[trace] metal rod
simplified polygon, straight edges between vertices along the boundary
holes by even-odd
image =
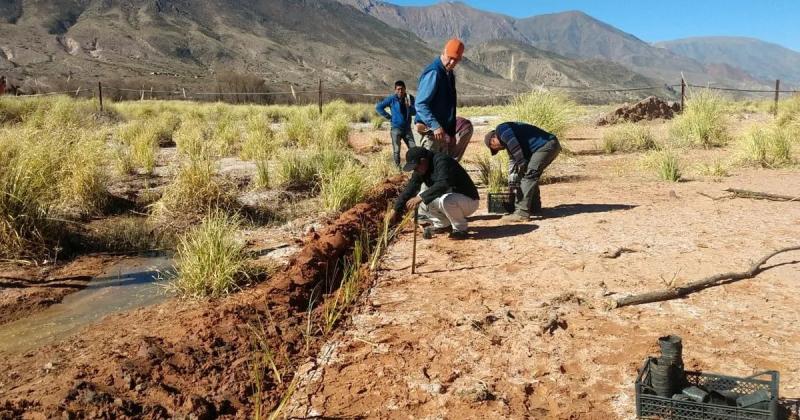
[[[775,93],[775,100],[774,113],[777,117],[778,113],[779,96],[780,92],[780,80],[776,78]]]
[[[99,103],[101,113],[103,111],[104,111],[103,99],[102,84],[99,80],[98,83],[98,89]]]
[[[685,96],[686,84],[684,79],[682,76],[681,81],[681,106],[680,110],[681,114],[684,110],[685,104]]]
[[[418,206],[416,206],[414,210],[414,230],[413,235],[412,256],[411,273],[416,275],[416,255],[417,241],[418,219]]]

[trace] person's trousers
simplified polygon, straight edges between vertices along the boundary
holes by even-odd
[[[423,135],[421,145],[425,148],[434,152],[444,152],[453,158],[458,162],[462,158],[473,134],[473,126],[470,120],[460,117],[456,118],[456,129],[455,136],[451,136],[446,133],[444,139],[440,141],[434,140],[432,131]]]
[[[515,214],[525,217],[541,213],[542,208],[540,195],[539,180],[543,172],[553,161],[559,154],[561,150],[560,144],[556,138],[554,138],[534,152],[529,160],[526,172],[521,178],[519,187],[515,191],[516,195],[515,210]]]
[[[401,160],[400,158],[401,146],[401,141],[405,142],[408,149],[417,146],[412,132],[410,128],[406,129],[402,129],[393,127],[390,132],[392,144],[394,162],[399,168]]]
[[[433,224],[433,228],[443,228],[451,226],[454,231],[466,231],[468,226],[467,217],[476,212],[479,206],[479,201],[459,193],[446,193],[427,204],[421,203],[419,209],[420,213],[426,216]]]

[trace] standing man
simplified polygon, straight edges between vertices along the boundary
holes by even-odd
[[[539,180],[542,173],[560,153],[561,147],[556,136],[530,124],[515,122],[505,122],[500,124],[493,130],[486,134],[484,141],[493,156],[504,148],[508,152],[510,159],[509,188],[516,196],[514,213],[503,217],[507,221],[526,221],[535,215],[540,216],[542,207],[540,195]]]
[[[453,38],[447,42],[441,55],[422,71],[419,82],[417,97],[417,120],[425,126],[429,132],[423,137],[422,144],[426,149],[434,151],[446,151],[448,137],[455,140],[456,132],[456,110],[457,98],[455,77],[453,70],[463,57],[464,45],[459,39]]]
[[[466,239],[468,223],[466,218],[475,212],[479,205],[478,191],[470,177],[461,165],[445,153],[435,152],[419,147],[413,147],[407,153],[404,169],[413,173],[404,191],[395,202],[395,218],[401,217],[405,210],[412,210],[419,204],[420,213],[432,222],[432,226],[426,227],[423,233],[424,238],[429,239],[436,233],[450,231],[449,238],[454,239]],[[427,187],[424,191],[420,192],[423,185]]]
[[[400,160],[401,140],[406,143],[407,148],[410,149],[416,146],[413,134],[411,130],[411,117],[416,115],[414,96],[407,94],[404,81],[399,80],[394,83],[395,93],[385,98],[376,105],[376,112],[391,122],[391,138],[395,165],[400,169]],[[385,111],[387,107],[391,109],[391,115]]]

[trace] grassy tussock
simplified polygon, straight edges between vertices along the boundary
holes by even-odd
[[[301,108],[292,113],[285,122],[285,134],[288,141],[303,147],[307,147],[313,145],[315,134],[318,130],[317,117],[313,110],[309,108]]]
[[[722,178],[730,176],[729,170],[729,166],[724,162],[720,160],[715,160],[710,163],[705,163],[698,165],[698,173],[702,176],[710,177],[715,178]]]
[[[363,200],[371,183],[368,175],[362,166],[355,163],[348,163],[333,172],[326,173],[321,176],[320,189],[320,196],[325,210],[330,211],[341,211],[351,207]]]
[[[248,117],[245,123],[245,130],[244,141],[241,148],[240,157],[245,160],[262,160],[272,156],[277,147],[275,136],[269,121],[264,114],[256,114]]]
[[[778,124],[771,124],[755,127],[743,137],[739,139],[737,146],[739,159],[743,164],[768,168],[772,168],[786,166],[793,163],[792,154],[792,144],[797,133],[789,127],[782,126]]]
[[[686,99],[686,109],[673,122],[670,132],[671,136],[676,145],[707,148],[722,146],[728,143],[729,136],[726,126],[727,122],[724,99],[717,94],[707,90],[698,90]]]
[[[336,118],[343,118],[348,122],[358,123],[361,122],[369,122],[374,112],[374,105],[369,104],[357,103],[353,104],[347,103],[341,100],[336,100],[323,105],[322,116],[322,120],[328,120]]]
[[[782,126],[788,126],[793,125],[795,129],[800,130],[800,94],[796,94],[789,99],[779,102],[778,124]]]
[[[240,228],[239,220],[222,212],[216,211],[206,216],[200,225],[192,229],[178,240],[176,259],[177,274],[172,284],[182,295],[195,298],[218,297],[228,294],[248,278],[248,267],[244,244],[237,236]]]
[[[497,155],[493,156],[487,151],[478,156],[474,161],[479,171],[479,181],[488,188],[488,192],[492,193],[503,192],[508,192],[508,186],[509,158],[506,152],[502,152]]]
[[[399,169],[395,166],[392,153],[391,151],[385,151],[380,153],[375,157],[370,159],[367,165],[368,171],[369,174],[379,180],[383,180],[399,173]]]
[[[670,148],[652,151],[643,157],[642,162],[643,167],[656,175],[661,180],[672,182],[676,182],[680,180],[682,175],[682,165],[676,152]]]
[[[231,187],[215,174],[215,164],[209,160],[203,159],[191,159],[182,163],[173,182],[167,186],[161,199],[156,203],[155,214],[168,218],[189,215],[206,214],[218,209],[230,209],[235,207],[235,200]]]
[[[317,173],[317,162],[314,161],[314,155],[307,150],[290,149],[285,151],[279,155],[276,176],[278,183],[286,188],[293,189],[298,189],[309,188],[315,184]]]
[[[108,252],[137,252],[155,250],[172,246],[175,239],[157,229],[148,218],[140,216],[123,216],[99,221],[93,224],[89,233],[90,245],[95,249]]]
[[[632,123],[623,123],[610,128],[603,134],[603,143],[602,148],[605,153],[626,152],[631,152],[656,149],[656,144],[655,139],[649,127]]]
[[[348,139],[350,131],[349,121],[343,117],[336,117],[325,121],[323,128],[324,129],[323,136],[323,144],[327,147],[342,147],[348,145]]]
[[[507,120],[523,122],[537,126],[555,135],[560,139],[564,139],[566,131],[572,122],[573,117],[577,114],[577,105],[563,94],[550,91],[538,90],[515,98],[505,110],[504,116]]]

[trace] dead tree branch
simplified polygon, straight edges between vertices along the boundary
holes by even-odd
[[[800,250],[800,246],[793,246],[778,250],[762,258],[757,262],[751,266],[749,270],[742,272],[732,272],[719,274],[701,279],[681,286],[659,291],[624,297],[611,302],[613,308],[657,302],[681,298],[693,293],[712,287],[754,277],[768,268],[762,267],[766,262],[773,257],[779,254],[787,252]]]
[[[737,198],[756,199],[760,200],[781,201],[800,201],[800,196],[795,197],[779,195],[772,194],[754,191],[745,190],[729,188],[724,191],[731,193],[733,196],[730,198]]]

